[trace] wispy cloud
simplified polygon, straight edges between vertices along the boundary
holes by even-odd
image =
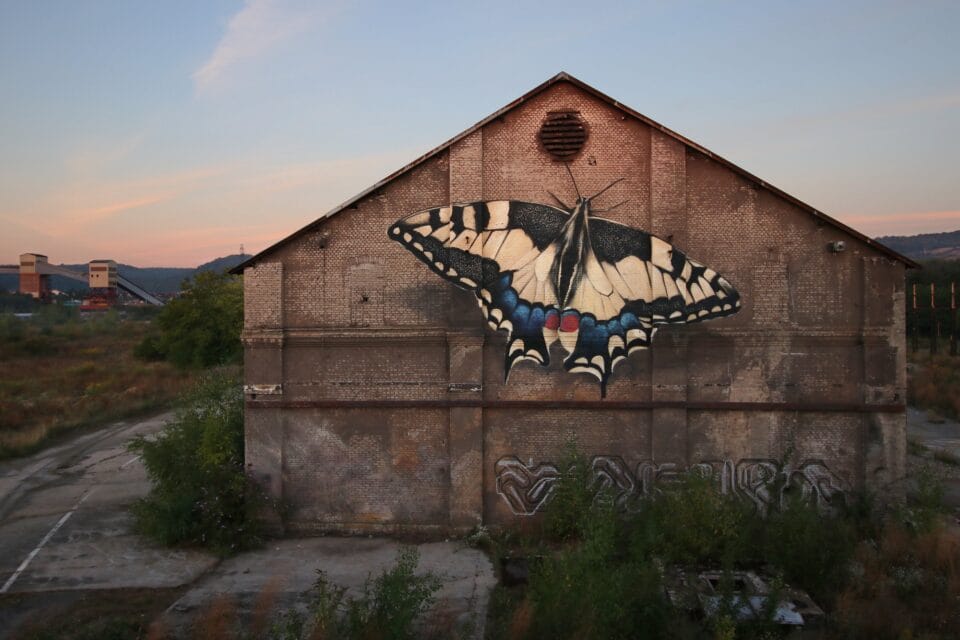
[[[169,194],[140,197],[132,200],[126,200],[102,206],[80,210],[72,213],[67,224],[61,227],[60,234],[71,233],[93,224],[105,221],[127,211],[160,203],[170,199]]]
[[[161,174],[123,181],[93,182],[70,186],[51,193],[40,199],[29,209],[17,212],[17,216],[25,227],[48,233],[55,237],[71,237],[94,228],[102,228],[103,224],[132,210],[151,206],[175,200],[205,186],[210,180],[223,175],[230,170],[227,165],[202,167],[166,174]]]
[[[247,0],[243,8],[229,20],[225,33],[216,46],[212,54],[192,75],[195,87],[199,91],[204,91],[215,85],[233,68],[237,65],[263,55],[280,44],[314,27],[330,9],[317,3],[300,0]]]

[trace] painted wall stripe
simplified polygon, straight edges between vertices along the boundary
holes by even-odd
[[[34,558],[45,545],[79,507],[91,494],[93,490],[91,489],[84,493],[73,507],[62,516],[54,526],[43,538],[40,542],[28,555],[0,589],[0,594],[6,593],[13,584]]]

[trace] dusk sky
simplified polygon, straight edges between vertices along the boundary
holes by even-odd
[[[15,263],[20,252],[37,251],[59,264],[107,257],[138,266],[193,266],[240,249],[253,253],[280,239],[554,75],[562,69],[869,236],[960,230],[960,2],[468,2],[305,2],[289,0],[111,1],[0,0],[0,263]]]

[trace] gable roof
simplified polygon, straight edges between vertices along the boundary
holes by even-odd
[[[901,262],[909,268],[920,268],[918,263],[833,218],[770,184],[738,166],[687,138],[610,97],[566,72],[561,72],[546,81],[469,128],[419,157],[345,202],[324,214],[312,222],[268,247],[229,271],[234,274],[241,274],[245,268],[252,266],[265,256],[315,229],[329,218],[354,205],[367,196],[374,193],[402,175],[451,147],[456,143],[549,88],[561,82],[567,82],[636,119],[714,160],[741,176],[757,184],[834,227],[858,239],[891,259]]]

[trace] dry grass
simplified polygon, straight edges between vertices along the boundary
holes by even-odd
[[[152,621],[183,594],[184,588],[140,589],[116,589],[5,594],[0,597],[0,611],[12,616],[7,618],[8,628],[0,623],[0,636],[15,640],[167,640],[169,633],[160,623]]]
[[[184,388],[190,377],[164,362],[143,362],[133,357],[133,349],[148,331],[149,323],[144,321],[125,321],[111,315],[106,317],[71,318],[52,323],[43,319],[22,320],[6,316],[0,323],[0,458],[22,455],[35,450],[55,436],[71,430],[168,405]]]
[[[196,640],[229,640],[237,637],[238,615],[236,603],[230,595],[222,594],[213,600],[210,604],[199,616],[193,627],[193,633],[192,637]]]
[[[271,620],[279,594],[283,591],[284,580],[279,577],[273,577],[265,584],[263,589],[258,595],[253,606],[250,624],[251,637],[257,638],[265,636],[269,630]]]
[[[862,543],[855,560],[863,575],[843,592],[837,600],[835,613],[842,638],[960,638],[960,535],[954,530],[943,528],[915,537],[893,526],[888,526],[879,544]]]
[[[908,377],[908,400],[910,404],[927,410],[932,410],[941,415],[954,419],[960,419],[960,357],[952,357],[945,354],[931,355],[926,352],[909,353],[911,365]]]

